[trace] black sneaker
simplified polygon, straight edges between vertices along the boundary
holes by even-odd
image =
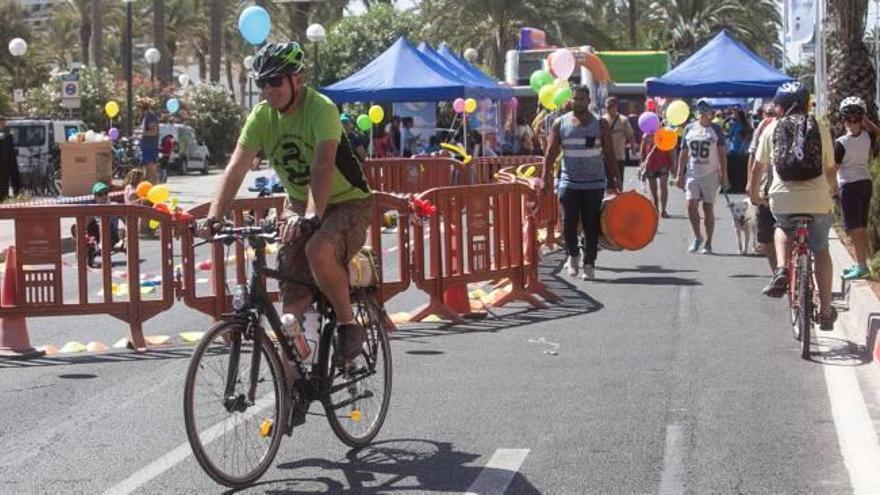
[[[351,361],[361,354],[366,330],[360,325],[356,323],[339,325],[338,332],[340,347],[339,353],[345,362]]]
[[[762,291],[764,295],[776,298],[781,298],[788,291],[789,273],[787,268],[777,268],[769,285],[766,286]]]
[[[834,324],[837,318],[837,312],[835,308],[831,307],[831,311],[826,314],[820,313],[819,318],[819,326],[820,330],[826,331],[830,331],[834,329]]]

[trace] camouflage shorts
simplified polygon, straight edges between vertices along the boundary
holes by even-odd
[[[302,236],[282,246],[279,250],[277,259],[279,272],[294,279],[294,282],[279,282],[282,304],[286,305],[313,294],[316,284],[305,253],[306,245],[314,240],[323,240],[334,247],[336,259],[344,268],[364,245],[371,218],[372,208],[372,199],[364,199],[328,206],[322,219],[319,229],[309,237]],[[289,199],[285,201],[285,206],[282,219],[297,214],[302,215],[305,211],[305,203]]]

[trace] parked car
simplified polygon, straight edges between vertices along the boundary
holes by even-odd
[[[67,137],[78,132],[84,132],[87,128],[81,120],[20,119],[7,121],[7,126],[14,137],[19,167],[22,172],[27,172],[32,168],[39,165],[47,167],[52,163],[59,163],[59,144],[67,141]]]
[[[203,175],[208,173],[209,159],[209,153],[207,148],[198,136],[193,128],[184,124],[174,124],[162,123],[160,127],[160,143],[169,136],[174,140],[175,145],[168,161],[170,169],[186,174],[192,170],[199,170]]]

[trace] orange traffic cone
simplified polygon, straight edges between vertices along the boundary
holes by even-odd
[[[23,316],[8,316],[0,318],[0,356],[28,359],[43,356],[45,352],[34,349],[30,343],[26,320]],[[0,294],[0,306],[7,307],[16,306],[17,289],[17,263],[15,247],[10,245],[6,252],[6,264],[2,287]]]

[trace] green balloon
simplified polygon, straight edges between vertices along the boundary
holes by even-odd
[[[360,130],[365,131],[369,130],[372,124],[368,116],[366,115],[359,115],[356,121],[357,126]]]
[[[566,103],[572,98],[572,92],[570,88],[564,87],[557,90],[556,91],[553,97],[553,100],[557,107],[562,107]]]
[[[544,70],[540,69],[533,72],[530,77],[530,85],[535,93],[539,93],[542,87],[553,82],[553,78],[551,74]]]

